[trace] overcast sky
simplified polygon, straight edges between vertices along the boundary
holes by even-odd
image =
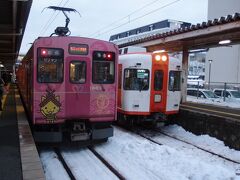
[[[69,28],[71,32],[71,35],[76,36],[91,37],[104,40],[108,40],[111,35],[156,22],[167,19],[183,21],[193,23],[193,24],[200,23],[207,20],[207,6],[208,0],[122,0],[120,1],[114,0],[43,0],[33,0],[33,2],[21,47],[20,54],[25,54],[31,46],[30,44],[39,36],[48,36],[54,31],[57,26],[65,26],[65,18],[63,14],[48,9],[42,10],[46,7],[51,6],[62,6],[76,9],[81,14],[81,18],[78,13],[68,13],[70,20]]]

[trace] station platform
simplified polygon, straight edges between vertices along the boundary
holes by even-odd
[[[33,180],[44,180],[45,176],[33,138],[31,132],[19,94],[16,86],[12,84],[8,86],[8,92],[3,98],[3,110],[0,114],[0,180],[20,180],[22,179],[27,180],[35,179]]]

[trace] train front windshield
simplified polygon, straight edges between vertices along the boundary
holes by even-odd
[[[43,48],[39,48],[38,51],[37,74],[37,78],[39,83],[59,83],[63,82],[63,58],[64,58],[62,49],[58,49],[48,48],[49,49]]]
[[[169,91],[181,91],[181,71],[170,71],[169,74]]]
[[[149,70],[145,69],[125,69],[124,74],[124,89],[127,90],[134,90],[145,91],[149,89]]]
[[[115,75],[115,53],[111,52],[109,52],[95,51],[93,54],[93,70],[92,79],[93,83],[98,84],[112,84],[114,83]]]

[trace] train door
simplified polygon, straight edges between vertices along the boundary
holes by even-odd
[[[66,71],[65,75],[66,79],[66,88],[65,86],[66,91],[65,96],[66,96],[65,101],[65,105],[66,116],[70,119],[76,119],[80,117],[86,117],[90,114],[88,112],[89,106],[89,101],[90,97],[89,90],[89,75],[87,72],[87,70],[90,66],[89,58],[85,57],[74,56],[70,56],[66,58]]]
[[[117,106],[118,108],[122,108],[122,64],[118,64],[118,95],[117,104],[118,102]]]
[[[150,76],[150,67],[144,66],[144,68],[140,67],[134,68],[125,68],[123,74],[123,93],[122,102],[123,102],[122,106],[122,110],[127,112],[130,116],[132,112],[132,114],[147,115],[149,114],[150,104],[150,80],[149,82]]]
[[[166,72],[164,72],[164,69],[162,69],[158,67],[159,68],[154,68],[152,74],[152,79],[151,96],[151,107],[150,111],[153,112],[163,112],[166,102],[166,98],[164,98],[166,93],[166,91],[164,85],[164,81],[166,74]]]
[[[165,113],[166,109],[166,105],[167,89],[167,83],[168,77],[167,79],[168,73],[169,61],[169,57],[167,54],[157,53],[153,53],[152,58],[152,64],[153,62],[152,71],[152,76],[151,95],[151,107],[150,111],[155,113],[159,112],[161,113]]]

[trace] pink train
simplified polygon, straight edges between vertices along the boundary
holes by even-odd
[[[39,142],[60,142],[68,136],[72,141],[88,141],[92,142],[96,140],[107,140],[107,138],[113,136],[113,129],[110,124],[116,120],[117,110],[117,102],[117,75],[118,53],[118,47],[112,43],[104,41],[89,38],[60,36],[61,37],[45,37],[39,38],[35,41],[20,65],[17,71],[17,80],[21,95],[29,116],[35,140]]]

